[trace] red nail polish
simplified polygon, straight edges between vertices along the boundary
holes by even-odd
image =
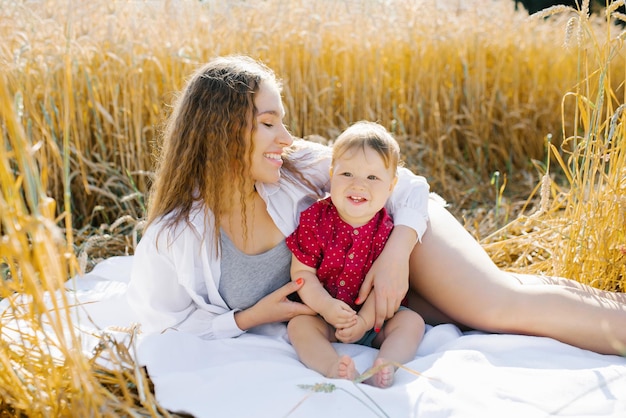
[[[303,277],[302,279],[301,277],[297,279],[296,282],[298,285],[302,285],[303,281]]]

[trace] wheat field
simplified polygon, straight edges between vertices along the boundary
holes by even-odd
[[[577,10],[558,6],[533,16],[514,9],[513,0],[418,1],[404,0],[126,1],[0,0],[0,187],[0,271],[3,314],[0,323],[0,412],[2,416],[168,416],[156,403],[144,372],[132,364],[129,347],[104,336],[91,357],[76,349],[79,337],[68,331],[70,302],[61,296],[54,310],[42,309],[48,292],[58,293],[66,281],[112,255],[132,254],[140,235],[161,125],[177,92],[194,69],[213,56],[237,53],[248,54],[269,64],[283,81],[287,127],[298,137],[330,140],[349,124],[360,119],[376,120],[390,129],[399,140],[406,165],[429,180],[431,187],[450,203],[450,209],[480,241],[497,264],[512,271],[567,276],[603,289],[623,291],[626,278],[626,144],[624,137],[626,68],[623,25],[626,17],[616,10],[624,0],[610,2],[607,8],[590,15],[588,0]],[[114,371],[103,368],[96,359],[104,355],[123,366]],[[42,333],[42,322],[53,326],[53,335]]]

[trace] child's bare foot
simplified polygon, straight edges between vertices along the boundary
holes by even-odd
[[[347,355],[343,355],[333,364],[329,370],[327,377],[332,378],[337,378],[350,380],[354,380],[357,374],[355,365],[353,359]]]
[[[393,383],[394,379],[395,369],[394,365],[389,363],[385,359],[379,358],[374,361],[373,368],[379,368],[379,370],[371,377],[364,382],[366,383],[379,388],[386,388],[390,387]]]

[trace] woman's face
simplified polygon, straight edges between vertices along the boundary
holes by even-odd
[[[383,208],[397,181],[395,168],[387,168],[383,159],[378,152],[367,146],[363,149],[359,148],[347,150],[343,155],[335,160],[331,173],[330,185],[332,202],[336,207],[341,218],[346,222],[354,227],[362,226],[370,220],[377,212]]]
[[[281,155],[284,148],[290,146],[294,140],[283,124],[285,113],[279,90],[273,83],[262,82],[254,100],[257,111],[255,116],[256,122],[256,130],[252,136],[253,152],[250,172],[253,180],[265,183],[276,183],[280,177],[280,169],[283,163]]]

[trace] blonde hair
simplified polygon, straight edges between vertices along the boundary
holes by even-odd
[[[333,145],[332,159],[331,166],[334,166],[336,159],[340,158],[348,151],[356,149],[364,149],[368,147],[376,151],[382,158],[386,168],[396,171],[397,167],[404,165],[400,159],[400,150],[399,145],[391,133],[378,123],[366,121],[359,121],[350,126],[338,136]]]

